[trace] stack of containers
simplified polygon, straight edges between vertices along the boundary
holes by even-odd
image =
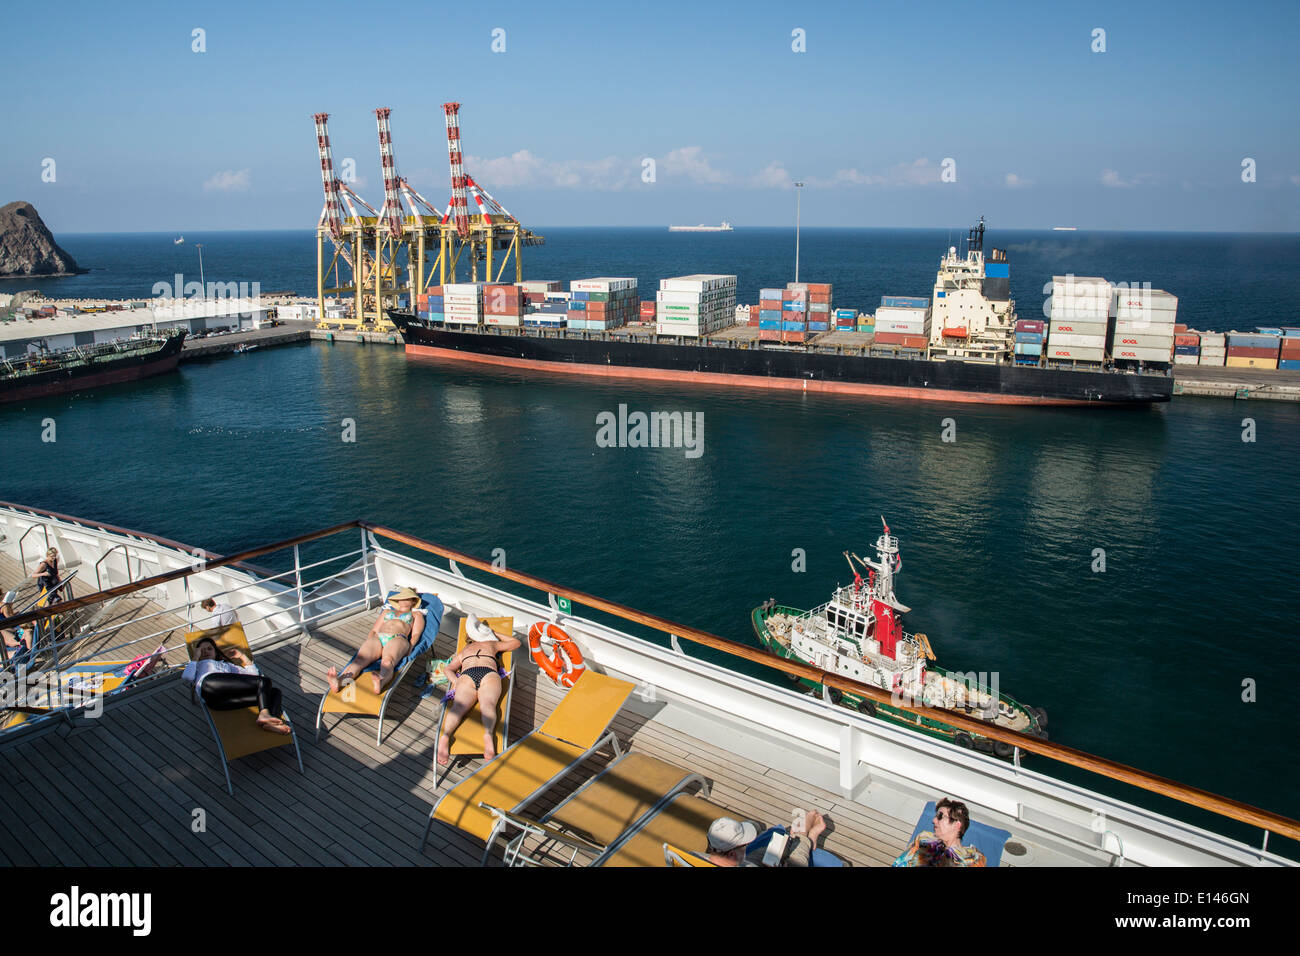
[[[1300,370],[1300,328],[1284,328],[1280,348],[1279,369]]]
[[[1018,365],[1038,365],[1042,353],[1046,326],[1043,320],[1018,320],[1015,325],[1014,362]]]
[[[777,341],[781,340],[783,289],[761,289],[759,305],[759,340]]]
[[[804,342],[807,336],[807,323],[808,291],[807,284],[789,283],[782,292],[781,341],[794,342]]]
[[[1168,364],[1175,349],[1177,298],[1162,290],[1120,288],[1116,289],[1116,319],[1111,351],[1112,357],[1117,360]]]
[[[547,293],[560,291],[560,282],[552,280],[530,280],[517,284],[526,305],[538,305],[545,301]]]
[[[598,277],[589,279],[573,280],[570,284],[569,308],[567,313],[568,327],[572,329],[603,330],[623,326],[638,317],[639,299],[636,278],[621,278]]]
[[[661,334],[697,337],[728,327],[735,320],[736,275],[700,274],[662,279],[657,294],[657,314],[656,331]]]
[[[1252,334],[1228,333],[1225,366],[1278,369],[1281,337],[1269,334]]]
[[[735,325],[749,325],[751,316],[751,307],[747,305],[739,305],[735,307]]]
[[[524,294],[518,285],[511,284],[486,284],[483,295],[485,323],[489,325],[518,328],[521,324],[525,310]]]
[[[653,301],[641,301],[639,307],[639,320],[641,324],[655,324],[657,313],[657,303]]]
[[[484,283],[456,283],[443,285],[444,320],[447,324],[470,325],[478,326],[482,324],[483,314],[483,297]]]
[[[1225,365],[1226,351],[1226,335],[1222,333],[1212,333],[1206,332],[1199,335],[1200,342],[1199,365],[1221,366]]]
[[[858,315],[855,309],[837,309],[833,312],[835,328],[847,331],[854,329],[858,323]]]
[[[1100,364],[1105,360],[1108,320],[1112,298],[1110,285],[1104,278],[1092,277],[1054,276],[1046,350],[1047,358],[1057,362],[1083,362]]]
[[[444,291],[442,286],[433,286],[428,288],[427,292],[416,296],[417,306],[417,317],[433,322],[443,322],[445,318],[444,313]]]
[[[807,283],[807,314],[808,334],[814,334],[829,331],[831,326],[831,317],[832,285],[825,283]]]
[[[541,301],[530,304],[527,309],[523,321],[524,327],[541,328],[565,328],[569,293],[556,290],[545,292]]]
[[[1177,365],[1200,365],[1200,345],[1201,339],[1200,334],[1188,330],[1176,331],[1174,337],[1174,349],[1173,362]]]
[[[884,296],[875,314],[873,346],[884,347],[909,356],[928,348],[931,323],[931,315],[928,305],[928,299],[896,296]]]
[[[876,327],[874,314],[860,313],[858,316],[856,329],[860,332],[874,333]]]

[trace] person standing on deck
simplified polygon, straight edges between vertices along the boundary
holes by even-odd
[[[223,602],[218,602],[213,598],[209,597],[202,600],[200,605],[203,610],[210,613],[211,617],[207,625],[208,628],[224,628],[232,626],[238,621],[235,611],[227,604]]]
[[[48,603],[57,603],[57,598],[53,590],[59,581],[59,551],[51,546],[47,551],[32,576],[42,591],[48,594]]]

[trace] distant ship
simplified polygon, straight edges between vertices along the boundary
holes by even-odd
[[[1058,227],[1053,227],[1053,231],[1076,231],[1077,227],[1073,227],[1057,226]]]
[[[670,232],[711,232],[734,231],[732,226],[728,221],[723,221],[720,225],[716,226],[700,224],[694,226],[672,225],[668,228]]]
[[[185,330],[159,330],[123,340],[56,351],[35,351],[20,357],[0,360],[0,402],[19,401],[80,391],[103,385],[119,383],[175,371],[185,336]]]
[[[174,240],[174,244],[177,245],[184,244],[185,240],[183,235]]]

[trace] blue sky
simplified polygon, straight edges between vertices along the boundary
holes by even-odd
[[[373,108],[389,106],[399,171],[440,206],[449,192],[442,102],[459,100],[467,171],[530,225],[652,225],[730,220],[737,225],[783,225],[793,218],[793,179],[803,179],[803,222],[816,226],[964,226],[982,214],[999,228],[1074,226],[1097,229],[1293,231],[1300,227],[1300,139],[1297,50],[1300,5],[1292,3],[727,3],[570,4],[316,3],[299,6],[233,1],[185,8],[165,3],[6,4],[0,17],[7,43],[0,201],[31,200],[55,232],[311,228],[323,204],[311,114],[328,111],[335,163],[355,159],[360,194],[377,207],[383,202]],[[1242,161],[1254,159],[1256,182],[1242,182]],[[655,159],[655,182],[641,181],[646,158]],[[952,159],[956,182],[940,182],[945,159]],[[193,52],[193,30],[203,29],[206,52]],[[1105,30],[1105,52],[1093,52],[1095,29]],[[504,30],[505,52],[492,52],[496,28]],[[803,30],[806,52],[793,52],[794,30]]]

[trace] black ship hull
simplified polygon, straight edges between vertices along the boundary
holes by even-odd
[[[1174,379],[1167,374],[1111,372],[955,361],[918,360],[817,352],[799,347],[725,347],[643,341],[595,333],[542,336],[535,330],[494,329],[486,332],[460,332],[415,318],[408,312],[393,310],[387,314],[402,332],[409,355],[605,377],[636,378],[989,404],[1062,405],[1144,405],[1170,401]]]
[[[91,361],[70,362],[52,358],[45,369],[38,365],[31,366],[22,374],[0,374],[0,403],[47,397],[135,380],[176,370],[185,336],[181,332],[160,340],[157,348],[119,356],[97,357]]]

